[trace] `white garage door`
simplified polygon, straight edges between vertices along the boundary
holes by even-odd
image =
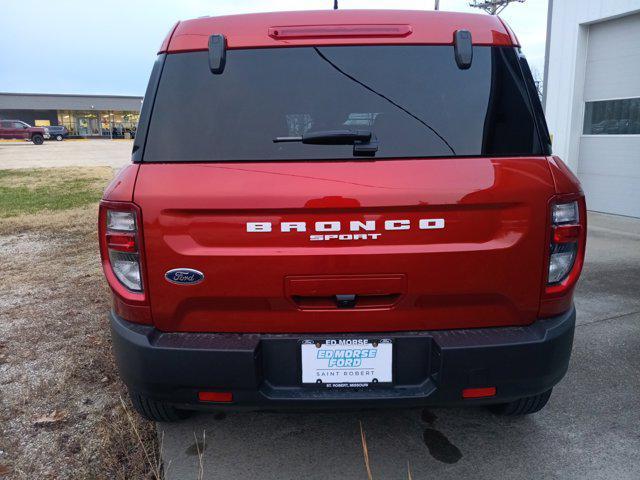
[[[585,117],[579,152],[578,173],[586,193],[588,206],[590,210],[640,217],[640,13],[592,25],[589,29],[589,33],[584,98],[585,102]]]

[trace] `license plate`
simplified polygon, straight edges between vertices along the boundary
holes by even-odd
[[[393,345],[390,339],[373,340],[369,339],[327,339],[323,340],[304,340],[301,345],[302,381],[304,385],[314,385],[333,388],[358,387],[392,383],[392,353]]]

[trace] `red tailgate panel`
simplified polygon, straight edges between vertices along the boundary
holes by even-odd
[[[536,319],[541,291],[548,200],[555,191],[546,160],[542,158],[476,158],[338,162],[174,164],[141,164],[135,191],[135,202],[142,207],[150,298],[154,323],[162,331],[239,332],[362,332],[460,328],[528,324]],[[206,280],[196,285],[175,285],[165,280],[164,273],[175,268],[191,268],[203,272]],[[349,238],[351,221],[374,222],[375,229],[356,233],[379,234],[374,238]],[[332,300],[332,294],[359,294],[356,308],[338,309]],[[444,219],[444,228],[420,229],[420,220]],[[316,221],[341,226],[339,231],[315,232]],[[282,222],[305,224],[306,231],[281,231]],[[271,231],[247,231],[247,222],[270,224]],[[385,230],[387,221],[403,229]],[[311,235],[322,235],[323,240],[312,240]]]

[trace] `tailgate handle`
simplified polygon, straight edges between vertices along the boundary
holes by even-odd
[[[360,309],[386,309],[393,308],[407,292],[407,279],[405,274],[358,274],[350,275],[285,276],[285,296],[299,308],[305,310]]]
[[[390,293],[388,294],[349,294],[313,295],[308,296],[298,295],[292,295],[290,298],[297,307],[306,310],[348,309],[391,308],[402,298],[402,293]]]
[[[337,307],[343,309],[350,308],[354,308],[356,304],[357,298],[356,294],[336,294],[335,297]]]

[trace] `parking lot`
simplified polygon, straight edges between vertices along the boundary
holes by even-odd
[[[196,478],[200,463],[198,453],[205,435],[202,465],[206,478],[317,479],[367,479],[360,434],[360,421],[364,429],[373,478],[453,479],[538,478],[580,479],[640,479],[640,411],[636,405],[640,388],[640,220],[593,213],[589,217],[589,231],[586,266],[577,293],[578,324],[571,363],[566,378],[556,387],[547,407],[538,414],[524,418],[500,418],[483,409],[425,409],[293,414],[259,413],[199,414],[183,423],[158,425],[158,431],[164,438],[164,455],[167,479]]]
[[[72,166],[107,166],[118,168],[129,162],[133,142],[129,140],[66,140],[61,142],[53,141],[47,141],[42,145],[38,146],[26,141],[0,141],[0,168],[6,169],[25,168],[42,168]]]
[[[165,474],[168,479],[206,478],[317,479],[367,479],[360,427],[364,430],[372,475],[376,479],[550,478],[573,479],[640,479],[640,411],[636,406],[640,385],[640,220],[590,213],[586,267],[577,292],[578,321],[571,364],[566,378],[557,386],[546,409],[528,418],[500,418],[483,409],[430,409],[297,413],[221,413],[199,414],[182,423],[156,425],[163,449]],[[131,141],[90,141],[48,142],[41,146],[14,142],[0,143],[0,168],[83,165],[116,167],[128,163]],[[106,294],[97,287],[100,280],[96,246],[90,245],[82,250],[83,268],[92,276],[79,275],[81,285],[56,293],[74,301],[72,306],[58,299],[62,306],[85,314],[90,309],[98,324],[104,310],[104,331],[106,339]],[[33,259],[18,258],[21,271],[39,270],[46,281],[48,271],[58,264],[52,251],[44,249],[42,254],[31,252]],[[35,288],[13,298],[27,306],[35,291],[34,307],[41,313],[52,304],[42,288]],[[28,247],[29,234],[21,237],[5,234],[6,248]],[[95,390],[105,390],[100,385],[102,374],[87,370],[87,381],[95,383]],[[88,215],[87,239],[94,239],[93,229],[94,215]],[[55,430],[36,430],[44,443]],[[81,304],[88,290],[94,298],[90,307]],[[41,462],[47,451],[31,454]],[[68,269],[73,257],[68,256],[63,266]],[[108,393],[117,404],[117,394]],[[75,406],[66,405],[70,415]]]

